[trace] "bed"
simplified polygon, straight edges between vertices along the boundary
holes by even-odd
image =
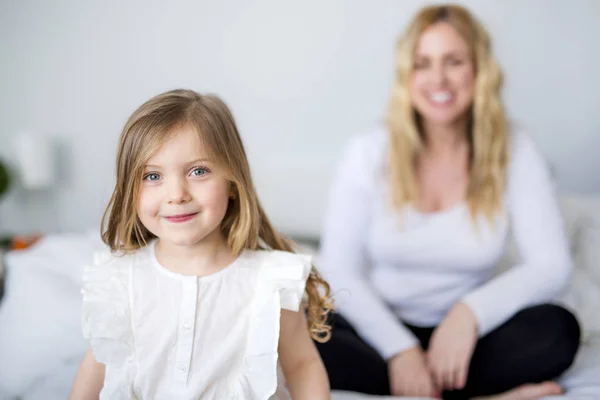
[[[104,247],[95,231],[83,234],[48,235],[29,250],[11,252],[4,255],[5,275],[5,292],[0,304],[0,400],[43,400],[66,399],[76,370],[87,345],[81,335],[80,321],[81,301],[80,289],[82,266],[90,260],[93,252]],[[600,301],[600,203],[597,199],[565,197],[561,201],[576,267],[569,290],[560,302],[574,311],[580,319],[583,329],[583,343],[575,363],[559,381],[566,390],[566,394],[551,399],[600,399],[600,312],[596,309]],[[368,396],[346,392],[333,392],[333,400],[348,400],[385,399],[385,397]],[[509,266],[517,255],[511,245],[503,262]]]

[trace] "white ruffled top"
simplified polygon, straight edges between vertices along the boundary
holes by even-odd
[[[260,400],[273,399],[286,400],[290,398],[278,362],[280,309],[299,311],[311,265],[310,256],[277,251],[245,251],[229,266],[214,274],[202,277],[180,275],[167,270],[157,262],[152,244],[133,253],[119,256],[108,252],[95,254],[94,265],[85,267],[83,278],[83,333],[90,340],[95,359],[106,365],[105,380],[99,399],[123,400],[128,399],[237,399]]]

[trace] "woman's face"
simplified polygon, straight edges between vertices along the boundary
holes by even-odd
[[[450,125],[465,115],[472,103],[474,95],[475,69],[471,50],[466,42],[450,24],[445,22],[437,22],[425,30],[419,39],[415,50],[413,70],[410,82],[410,92],[412,105],[420,115],[426,124],[441,125]]]

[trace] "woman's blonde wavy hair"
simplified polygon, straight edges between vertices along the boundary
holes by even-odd
[[[476,72],[474,100],[470,110],[469,137],[471,153],[467,201],[473,219],[480,213],[490,220],[497,211],[501,209],[506,182],[506,175],[508,139],[508,125],[500,95],[503,81],[502,73],[492,54],[490,37],[485,28],[463,7],[456,5],[437,5],[423,8],[415,17],[397,43],[393,88],[386,120],[389,133],[389,170],[390,186],[393,206],[398,209],[416,201],[419,194],[416,176],[416,160],[425,147],[423,134],[419,130],[419,117],[411,103],[409,84],[413,70],[415,50],[419,39],[424,31],[433,24],[443,22],[450,24],[461,36],[472,50],[472,57]]]
[[[231,182],[235,195],[231,200],[220,229],[236,257],[245,249],[253,250],[263,248],[293,252],[294,246],[293,242],[279,234],[270,223],[258,199],[252,180],[246,154],[232,114],[224,102],[214,95],[202,95],[190,90],[179,89],[160,94],[140,106],[131,116],[124,127],[119,141],[116,168],[117,173],[116,186],[102,220],[102,239],[114,251],[131,251],[144,246],[155,236],[142,225],[137,213],[137,203],[145,162],[182,126],[192,126],[198,134],[210,158]],[[329,286],[313,266],[306,285],[306,293],[308,298],[307,315],[311,335],[316,341],[326,342],[330,336],[330,327],[327,322],[328,313],[333,307]]]

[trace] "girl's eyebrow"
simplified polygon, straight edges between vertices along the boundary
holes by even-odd
[[[469,51],[459,50],[451,50],[453,51],[449,51],[442,54],[442,57],[465,57],[469,55]],[[428,54],[416,53],[414,58],[416,59],[414,60],[423,59],[427,59],[431,57]]]
[[[200,159],[195,159],[195,160],[184,163],[184,165],[190,165],[198,163],[206,162],[210,162],[210,160],[206,158],[198,158]],[[152,168],[159,169],[162,167],[158,165],[148,164],[147,164],[143,166],[146,168]]]
[[[210,162],[211,160],[207,158],[200,158],[186,163],[186,165],[197,164],[197,163]]]

